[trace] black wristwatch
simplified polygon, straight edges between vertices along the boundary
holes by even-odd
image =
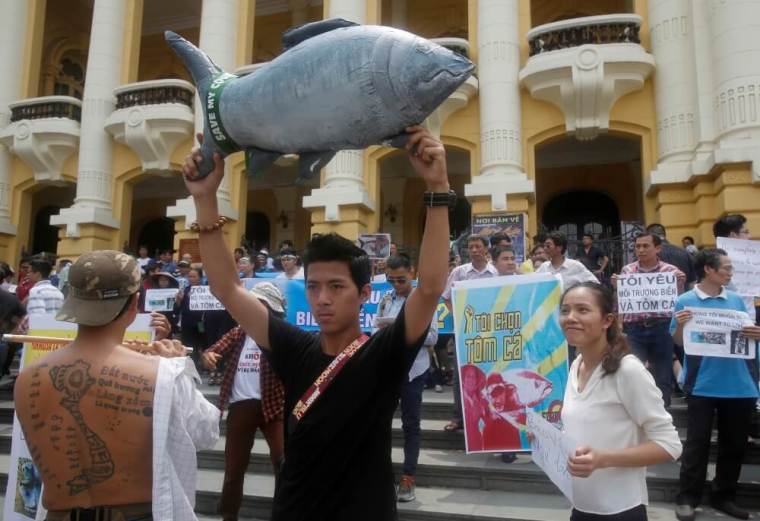
[[[447,192],[431,192],[427,191],[423,193],[423,205],[427,207],[435,207],[446,206],[452,210],[456,205],[457,199],[457,195],[452,189]]]

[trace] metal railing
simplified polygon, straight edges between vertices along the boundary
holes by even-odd
[[[55,118],[64,118],[81,122],[81,101],[75,98],[67,96],[47,96],[45,97],[33,98],[22,100],[9,104],[11,111],[10,123],[23,120],[29,120]]]
[[[530,56],[552,51],[580,46],[587,44],[594,44],[641,43],[639,33],[642,20],[638,15],[628,14],[618,14],[576,18],[542,25],[535,28],[528,32],[527,37],[529,42]]]
[[[195,90],[191,84],[183,80],[173,79],[157,80],[134,83],[117,87],[114,91],[117,101],[116,109],[120,109],[137,106],[177,103],[186,105],[192,109]]]

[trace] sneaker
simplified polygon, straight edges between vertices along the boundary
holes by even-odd
[[[443,388],[440,384],[436,384],[434,388],[434,391],[437,393],[441,393],[443,392]]]
[[[503,463],[510,464],[516,461],[517,460],[517,456],[515,453],[511,452],[501,453],[501,459]]]
[[[676,517],[679,521],[694,521],[696,516],[694,508],[690,505],[686,504],[684,505],[676,505],[675,511]]]
[[[410,502],[415,500],[415,486],[414,477],[412,476],[403,475],[400,480],[397,490],[397,500],[400,502]]]

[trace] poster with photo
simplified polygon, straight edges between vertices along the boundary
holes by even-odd
[[[358,246],[366,252],[371,259],[387,259],[390,255],[391,234],[377,233],[375,234],[362,234],[358,236]]]
[[[483,237],[490,241],[490,237],[496,233],[500,233],[508,235],[512,242],[512,247],[515,251],[516,259],[519,264],[525,260],[525,244],[526,216],[522,213],[489,213],[487,214],[477,214],[473,215],[472,228],[472,233]]]

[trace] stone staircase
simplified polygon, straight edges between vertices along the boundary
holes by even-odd
[[[416,501],[399,504],[400,520],[405,521],[539,521],[569,520],[569,504],[544,474],[532,462],[529,454],[521,454],[513,464],[504,464],[497,454],[465,455],[463,433],[447,433],[442,430],[450,415],[452,404],[451,387],[441,394],[426,391],[423,398],[422,421],[422,448],[418,465]],[[254,446],[245,484],[241,519],[269,519],[274,483],[266,442],[259,435]],[[202,520],[219,520],[215,514],[221,491],[224,463],[224,435],[213,449],[200,452],[198,458],[200,468],[196,510]],[[674,520],[673,501],[678,488],[678,462],[649,468],[647,481],[650,499],[649,516],[651,520]],[[753,510],[753,519],[760,519],[760,443],[752,440],[740,480],[738,503]],[[11,390],[0,391],[0,492],[5,490],[9,460],[13,411]],[[400,474],[403,457],[403,438],[399,416],[393,422],[393,443],[392,458],[396,472]],[[674,400],[673,415],[683,439],[685,435],[686,407],[682,401]],[[707,521],[731,519],[708,508],[701,508],[698,519]],[[203,387],[204,394],[215,403],[218,395],[218,387]],[[712,476],[715,466],[711,464],[708,473]],[[716,443],[713,439],[713,462]]]

